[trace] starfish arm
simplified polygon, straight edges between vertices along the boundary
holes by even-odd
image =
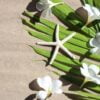
[[[56,46],[55,50],[51,59],[49,64],[52,64],[56,57],[59,49],[59,46]]]
[[[48,45],[55,46],[56,44],[56,42],[38,42],[35,44],[42,45]]]
[[[61,41],[62,43],[63,44],[69,40],[74,36],[76,35],[76,32],[71,33],[68,37],[67,37]]]
[[[58,25],[57,23],[55,32],[56,36],[56,41],[59,41],[59,24]]]
[[[66,53],[72,58],[75,59],[75,56],[66,48],[62,45],[61,44],[61,49]]]

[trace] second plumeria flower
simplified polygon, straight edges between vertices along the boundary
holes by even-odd
[[[87,11],[88,15],[87,24],[88,24],[94,21],[95,20],[100,20],[100,10],[97,8],[88,4],[86,4],[82,7]]]
[[[89,43],[91,47],[94,47],[89,51],[92,53],[100,54],[100,32],[96,34],[95,38],[92,38]]]
[[[62,84],[63,83],[59,80],[52,80],[50,76],[44,76],[46,77],[38,78],[37,79],[37,84],[38,84],[41,89],[42,87],[42,90],[38,92],[36,98],[37,96],[37,99],[41,100],[45,100],[46,99],[50,96],[55,93],[60,94],[63,92],[61,88]]]
[[[42,11],[42,16],[47,17],[50,15],[51,15],[52,11],[51,8],[57,5],[62,4],[65,2],[61,2],[55,3],[50,0],[38,0],[40,1],[36,3],[36,7],[38,11]]]
[[[85,63],[83,63],[81,68],[80,69],[81,73],[85,78],[85,79],[82,85],[81,84],[81,88],[82,88],[84,84],[90,81],[95,83],[99,85],[100,85],[100,78],[99,71],[100,73],[100,68],[95,65],[91,64],[92,65],[88,65]]]

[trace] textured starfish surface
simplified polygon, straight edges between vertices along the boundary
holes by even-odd
[[[59,25],[60,24],[56,25],[55,36],[55,42],[37,42],[37,44],[41,45],[54,46],[55,46],[55,50],[54,51],[51,59],[49,63],[50,64],[52,64],[56,57],[58,53],[59,49],[63,50],[64,52],[72,58],[75,59],[75,56],[66,48],[65,48],[63,44],[72,38],[76,33],[77,32],[74,32],[70,35],[62,40],[59,39]]]

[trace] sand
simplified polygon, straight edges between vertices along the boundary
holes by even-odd
[[[42,76],[49,75],[56,79],[59,77],[53,73],[52,74],[52,70],[56,70],[52,68],[45,68],[45,62],[39,61],[40,62],[33,61],[36,60],[43,59],[43,58],[36,54],[28,45],[34,45],[37,40],[38,42],[38,39],[32,37],[25,31],[21,21],[22,12],[24,11],[31,0],[0,0],[0,100],[32,100],[36,91],[33,91],[30,87],[29,89],[29,84],[36,78]],[[52,100],[70,100],[63,94],[59,95],[54,95],[49,99]],[[74,6],[76,8],[80,5],[78,4],[79,0],[65,0],[70,2],[68,3]],[[65,88],[64,86],[64,90],[68,91],[68,89],[69,85]],[[55,20],[57,20],[56,18]]]

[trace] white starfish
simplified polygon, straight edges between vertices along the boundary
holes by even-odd
[[[63,46],[63,44],[72,38],[76,33],[77,32],[74,32],[70,35],[62,40],[59,39],[59,25],[56,26],[55,34],[56,36],[55,35],[56,41],[54,42],[37,42],[37,44],[42,45],[55,46],[55,50],[49,64],[52,64],[56,57],[59,50],[60,49],[61,49],[66,53],[72,58],[75,59],[74,55],[66,48]]]

